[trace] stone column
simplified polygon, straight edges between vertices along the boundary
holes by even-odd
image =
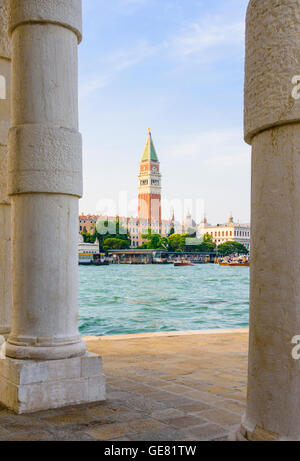
[[[247,14],[245,97],[245,139],[252,147],[252,218],[250,310],[250,342],[247,411],[237,438],[249,440],[300,440],[300,361],[292,357],[293,337],[300,335],[300,102],[295,84],[300,73],[300,5],[298,0],[250,0]]]
[[[101,368],[101,360],[98,356],[86,353],[86,344],[81,340],[78,330],[78,199],[82,194],[82,154],[81,137],[78,131],[78,65],[77,50],[81,37],[81,0],[9,0],[9,27],[12,49],[11,127],[9,135],[9,193],[11,197],[12,215],[12,330],[5,346],[6,360],[0,360],[0,401],[19,413],[105,399],[105,386]]]
[[[10,78],[10,47],[7,26],[7,8],[8,0],[3,0],[0,7],[0,345],[4,339],[10,332],[11,312],[10,253],[10,200],[8,196],[7,185],[7,140],[9,125],[9,119],[10,115],[9,106]]]

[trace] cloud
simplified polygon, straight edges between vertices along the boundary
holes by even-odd
[[[133,14],[139,9],[145,6],[149,1],[150,0],[114,0],[115,2],[114,6],[114,10],[118,12],[119,13],[129,15]]]
[[[136,12],[140,8],[147,4],[150,0],[114,0],[111,3],[106,0],[83,0],[84,8],[84,12],[90,12],[103,10],[103,8],[107,8],[111,9],[115,12],[122,14],[132,14]]]
[[[250,161],[250,149],[243,141],[242,133],[238,130],[229,130],[225,131],[205,131],[178,145],[167,147],[167,153],[168,157],[187,158],[188,162],[192,162],[192,158],[197,158],[197,163],[200,157],[202,164],[209,166],[217,166],[248,165]]]
[[[103,73],[99,70],[98,71],[99,76],[95,75],[87,78],[79,83],[79,98],[85,98],[95,91],[103,88],[110,84],[116,75],[129,68],[133,67],[144,60],[155,54],[157,49],[155,46],[151,46],[145,41],[140,41],[136,46],[131,48],[120,50],[98,62],[98,69],[105,69]]]
[[[173,55],[183,60],[192,57],[198,57],[207,59],[211,59],[212,55],[209,53],[213,50],[228,48],[230,49],[234,46],[241,46],[244,42],[245,27],[244,22],[223,23],[218,17],[207,17],[197,22],[193,22],[186,26],[178,36],[173,37],[167,45],[170,49]]]
[[[214,17],[208,16],[196,22],[191,23],[183,27],[176,36],[174,34],[159,43],[154,45],[144,39],[139,41],[131,47],[124,49],[120,49],[110,53],[105,57],[97,62],[97,73],[90,75],[79,83],[79,94],[80,98],[85,98],[95,91],[103,88],[109,85],[116,76],[125,70],[135,66],[151,57],[165,61],[169,61],[182,64],[189,60],[193,64],[199,62],[208,62],[215,61],[233,52],[238,47],[243,46],[245,29],[244,22],[223,23],[219,17]],[[150,0],[118,0],[116,8],[120,7],[124,8],[141,7]],[[241,56],[240,49],[239,50],[239,56]]]

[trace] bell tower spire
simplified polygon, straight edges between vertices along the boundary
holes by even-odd
[[[156,223],[161,227],[161,182],[160,165],[157,153],[154,145],[150,127],[148,130],[148,135],[145,148],[142,157],[140,164],[140,171],[138,177],[138,203],[139,201],[138,210],[138,215],[139,219],[147,220],[149,225]]]

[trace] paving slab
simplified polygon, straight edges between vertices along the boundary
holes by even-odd
[[[89,337],[87,341],[89,351],[102,355],[104,372],[108,383],[107,401],[59,409],[43,411],[25,416],[15,414],[0,405],[0,441],[37,440],[56,440],[74,441],[78,440],[133,441],[189,441],[226,440],[240,421],[245,410],[247,373],[248,329],[239,330],[167,333],[112,337]]]

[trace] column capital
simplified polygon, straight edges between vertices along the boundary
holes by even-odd
[[[248,7],[246,23],[246,54],[245,77],[245,139],[250,145],[253,137],[258,133],[272,127],[300,121],[300,101],[295,100],[292,95],[294,85],[292,81],[294,77],[300,75],[300,12],[298,0],[251,0]]]
[[[9,34],[12,34],[17,27],[24,24],[38,24],[47,23],[59,25],[73,31],[77,36],[79,43],[82,39],[82,7],[81,0],[16,0],[9,0]]]
[[[8,35],[8,25],[7,16],[8,0],[2,0],[0,7],[0,58],[10,59],[10,41]]]

